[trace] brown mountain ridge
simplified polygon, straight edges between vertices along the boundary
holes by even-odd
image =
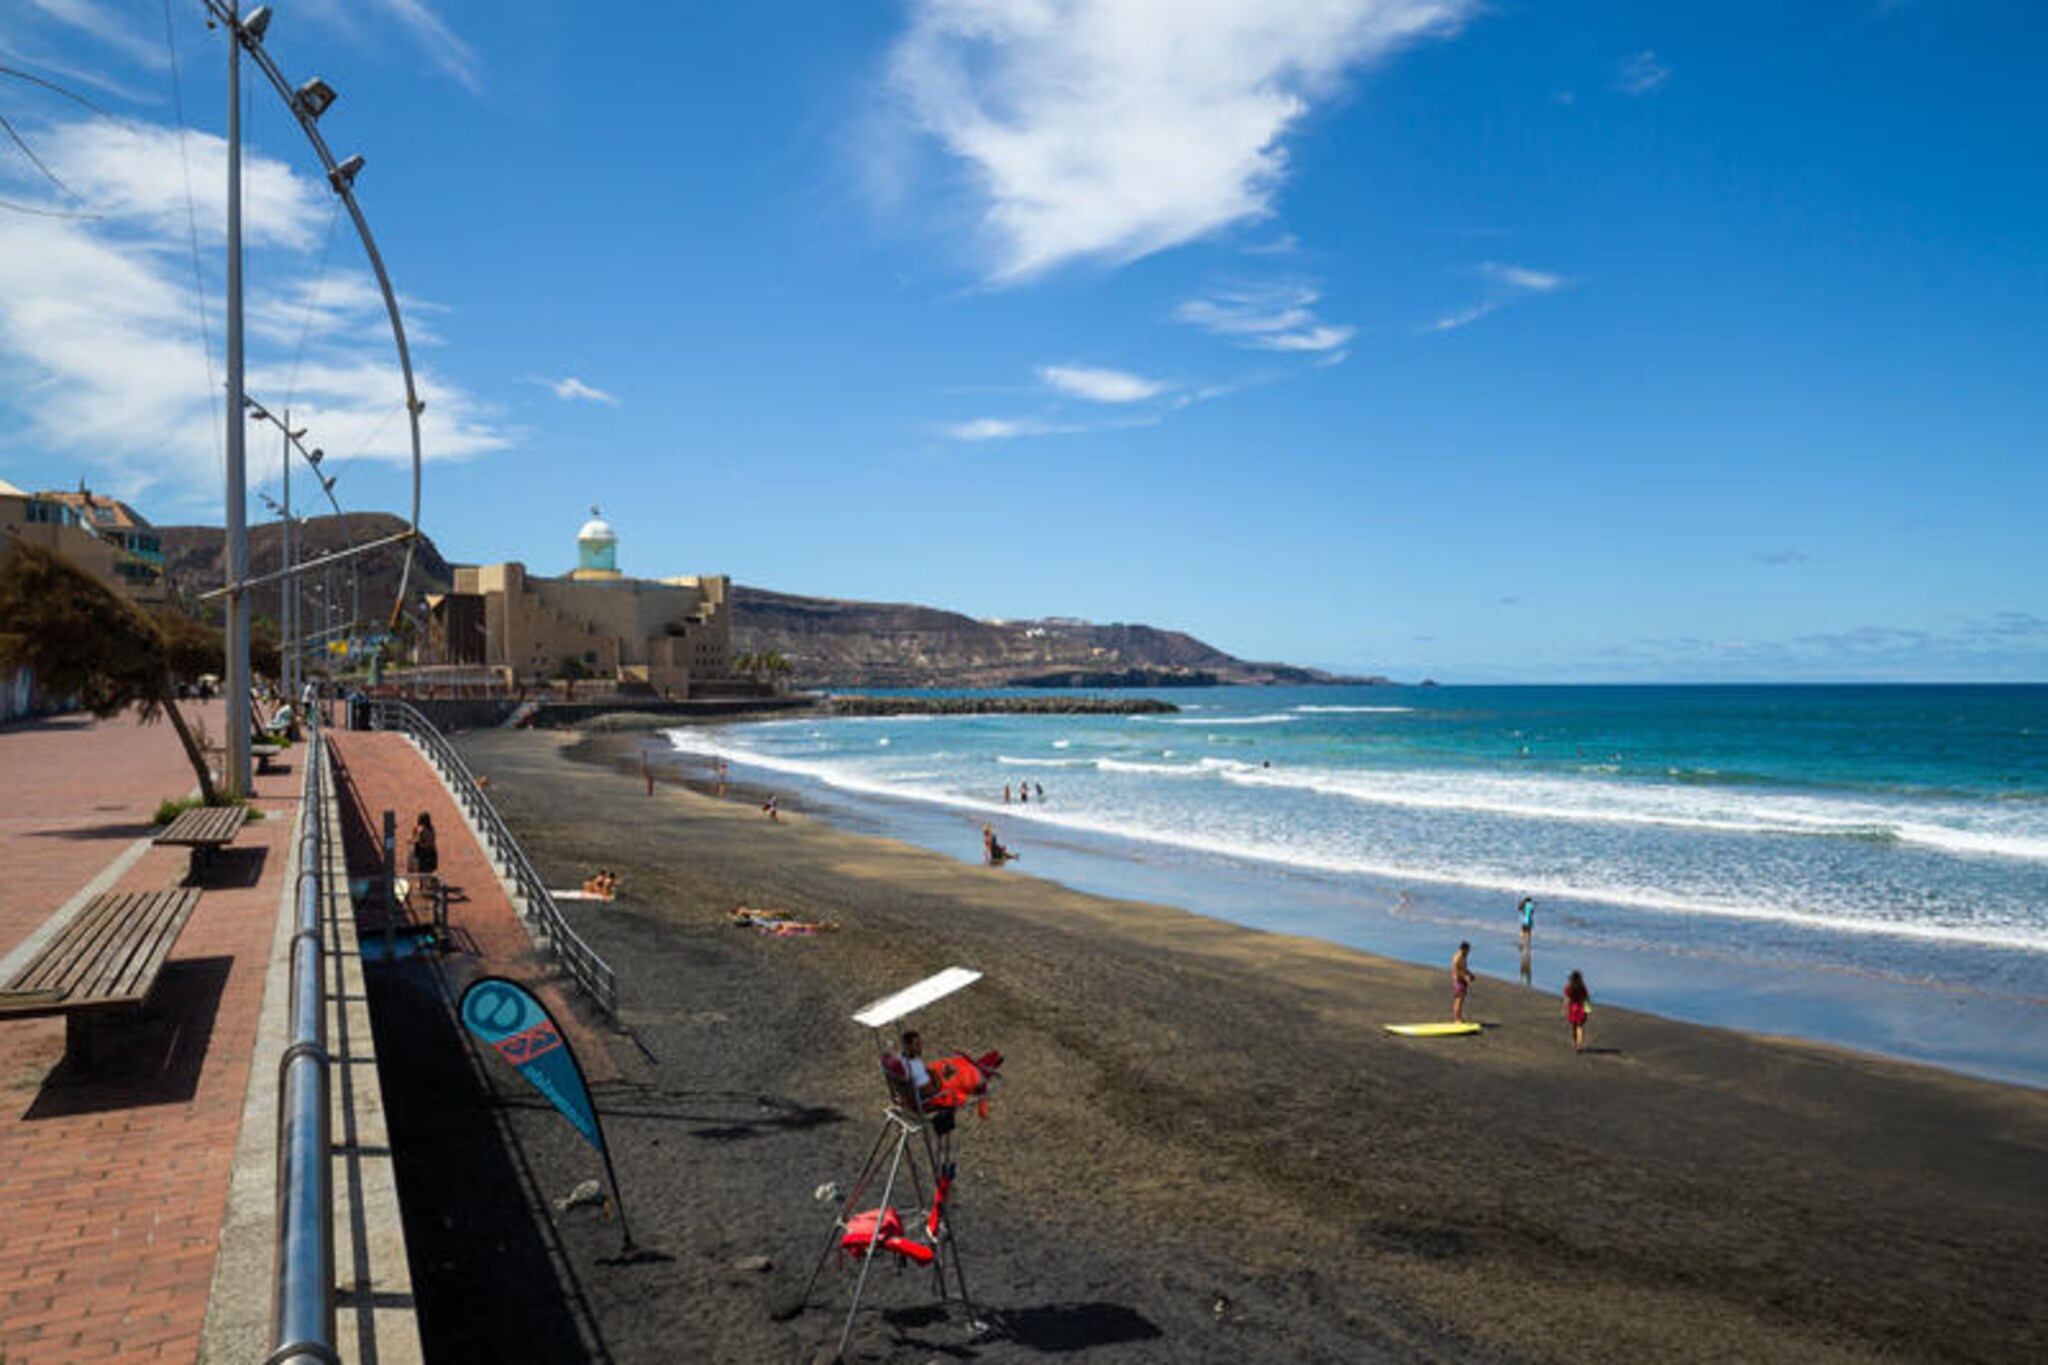
[[[778,652],[791,662],[790,682],[804,688],[1136,687],[1385,682],[1380,678],[1344,677],[1308,668],[1242,660],[1185,633],[1141,624],[1095,624],[1066,618],[990,621],[927,606],[814,598],[736,584],[733,589],[734,648],[739,654]],[[188,602],[221,583],[222,530],[214,526],[161,527],[167,576]],[[345,566],[317,575],[323,599],[341,602],[344,618],[354,590],[359,591],[362,615],[374,623],[386,618],[397,586],[403,548],[393,547],[367,553],[358,562],[356,586]],[[307,520],[300,556],[316,556],[399,532],[405,523],[385,513],[361,513]],[[452,586],[453,568],[423,535],[414,567],[412,594],[440,593]],[[281,564],[282,543],[277,522],[250,527],[250,571],[260,574]],[[279,595],[272,585],[252,593],[252,613],[276,621]]]

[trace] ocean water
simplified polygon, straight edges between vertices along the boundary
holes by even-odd
[[[1236,688],[1159,692],[1183,711],[1155,717],[997,716],[752,722],[669,732],[682,754],[727,759],[735,776],[784,787],[833,818],[979,860],[981,822],[992,820],[1029,870],[1088,890],[1163,901],[1263,928],[1302,933],[1418,962],[1445,962],[1460,937],[1474,942],[1476,967],[1520,986],[1513,907],[1527,893],[1539,902],[1528,988],[1553,990],[1571,967],[1586,970],[1597,998],[1709,1023],[1816,1038],[2037,1085],[2048,1085],[2048,687],[1720,687]]]

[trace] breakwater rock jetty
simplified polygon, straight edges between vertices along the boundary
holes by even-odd
[[[833,715],[848,716],[1010,714],[1163,714],[1178,712],[1179,708],[1172,703],[1150,698],[1110,698],[1083,696],[859,696],[827,696],[820,708]]]

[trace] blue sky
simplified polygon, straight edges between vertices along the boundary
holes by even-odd
[[[930,603],[988,618],[1063,615],[1179,627],[1240,655],[1446,681],[1813,679],[2048,680],[2048,172],[2047,17],[2033,4],[1862,0],[1675,6],[1392,0],[682,5],[608,10],[524,0],[282,0],[266,46],[291,79],[323,75],[342,95],[320,125],[338,153],[368,158],[356,188],[405,301],[428,406],[425,526],[451,558],[565,571],[590,503],[616,525],[628,573],[715,573],[794,593]],[[0,113],[41,165],[0,139],[0,478],[122,493],[158,522],[220,521],[222,43],[189,0],[4,0]],[[251,391],[308,424],[350,509],[404,508],[406,440],[395,366],[362,254],[278,100],[257,88],[249,101]],[[276,491],[274,438],[252,433],[252,485]]]

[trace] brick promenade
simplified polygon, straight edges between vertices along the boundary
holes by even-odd
[[[233,1162],[248,1093],[266,976],[288,895],[286,880],[302,776],[296,752],[286,754],[272,774],[255,779],[255,803],[267,817],[249,824],[208,875],[199,908],[178,941],[147,1011],[101,1027],[93,1072],[81,1076],[62,1064],[65,1030],[62,1018],[0,1020],[0,1359],[9,1365],[198,1360],[219,1258]],[[0,957],[15,952],[67,902],[92,890],[152,890],[176,884],[187,870],[184,850],[149,847],[157,803],[193,793],[197,781],[169,724],[65,716],[0,727]],[[339,770],[337,790],[352,876],[373,871],[375,827],[387,807],[399,814],[401,838],[419,810],[431,811],[438,829],[442,877],[455,889],[451,913],[461,951],[448,959],[451,978],[487,971],[529,979],[577,1040],[594,1083],[611,1077],[607,1048],[588,1036],[538,960],[494,871],[432,767],[402,735],[330,732]],[[224,709],[217,703],[187,706],[188,716],[219,736]]]
[[[165,969],[153,1008],[138,1020],[104,1028],[94,1074],[79,1077],[60,1065],[65,1029],[62,1019],[0,1020],[0,1354],[11,1365],[77,1361],[193,1360],[204,1323],[229,1175],[248,1080],[264,977],[281,900],[300,777],[294,756],[288,754],[277,773],[257,780],[256,801],[268,818],[250,823],[210,875],[201,902]],[[191,793],[197,782],[168,723],[140,726],[128,716],[104,722],[73,716],[0,728],[0,955],[17,947],[70,898],[148,839],[157,802]],[[174,885],[186,871],[184,851],[144,847],[105,890],[145,890]],[[216,703],[190,708],[218,736],[223,709]]]

